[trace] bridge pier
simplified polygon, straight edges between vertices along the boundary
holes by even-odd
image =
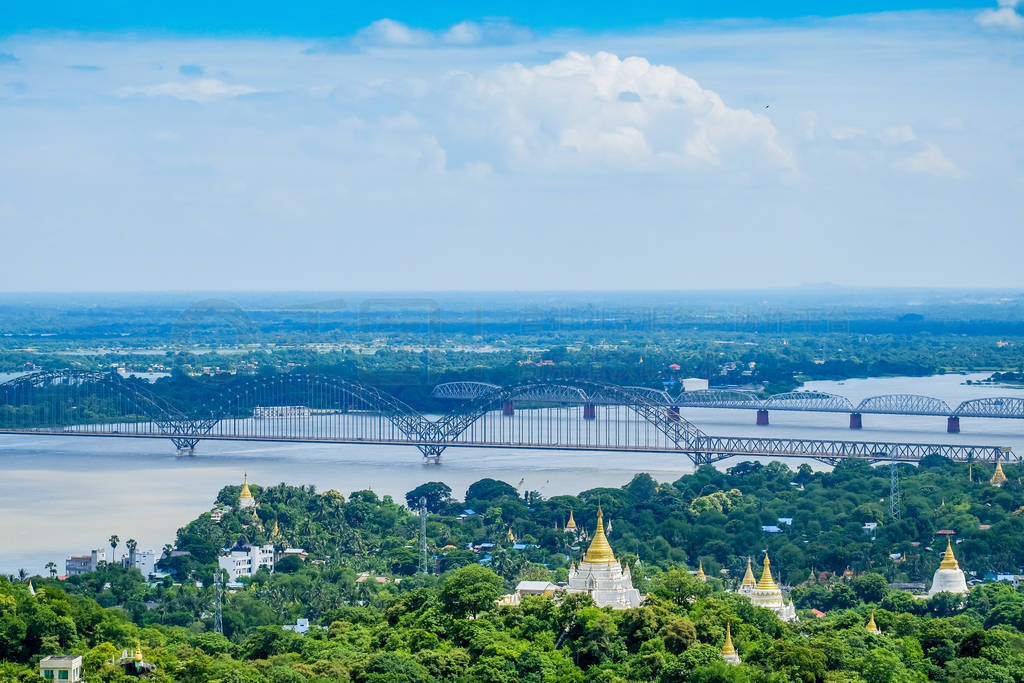
[[[584,404],[583,411],[583,420],[596,420],[596,405],[587,403],[589,404]]]
[[[760,426],[764,426],[769,425],[769,414],[768,410],[762,409],[757,409],[756,424]]]
[[[195,456],[195,446],[182,446],[177,448],[177,456]]]
[[[858,430],[862,428],[862,413],[851,413],[849,420],[849,428],[852,430]]]
[[[512,401],[504,401],[502,405],[502,416],[514,416],[514,406]]]
[[[947,433],[960,433],[960,425],[958,416],[949,416],[947,419]]]
[[[678,406],[670,406],[667,410],[667,417],[670,421],[677,422],[681,420],[680,414],[680,410]]]

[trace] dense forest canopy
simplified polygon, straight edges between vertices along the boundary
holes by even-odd
[[[827,472],[743,462],[725,473],[706,466],[672,483],[659,484],[643,473],[621,488],[601,488],[547,499],[493,479],[479,480],[460,501],[443,482],[426,482],[405,497],[414,508],[424,505],[429,574],[420,573],[420,514],[370,491],[318,492],[311,486],[249,484],[259,506],[238,508],[239,485],[225,486],[217,497],[221,521],[206,513],[181,528],[160,565],[172,575],[149,583],[136,571],[110,566],[62,581],[34,576],[35,597],[22,578],[0,579],[0,677],[35,681],[32,666],[42,655],[69,651],[83,654],[90,680],[122,680],[125,674],[112,660],[138,640],[159,681],[432,681],[604,680],[615,681],[1024,681],[1024,590],[984,579],[989,573],[1017,573],[1024,562],[1024,495],[1020,466],[1005,466],[1007,484],[990,486],[991,466],[955,464],[933,455],[916,467],[901,466],[902,520],[889,516],[889,469],[850,460]],[[564,580],[569,562],[578,561],[588,542],[563,530],[569,514],[592,533],[598,505],[604,510],[612,547],[648,600],[634,610],[597,609],[587,595],[525,598],[519,606],[497,606],[495,600],[522,579]],[[223,596],[223,635],[213,632],[216,595],[213,578],[218,552],[240,540],[306,549],[309,558],[288,557],[272,573],[262,570]],[[793,599],[802,620],[788,625],[734,593],[748,559],[768,550],[779,582]],[[975,585],[966,599],[946,593],[920,600],[891,584],[927,583],[945,548],[945,530],[951,530],[956,556]],[[728,667],[720,654],[727,622],[744,664]],[[281,628],[305,617],[315,626],[304,636]],[[699,562],[710,579],[702,583],[691,575]],[[864,630],[872,612],[882,635]]]

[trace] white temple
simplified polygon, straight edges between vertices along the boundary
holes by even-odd
[[[951,541],[947,537],[947,548],[940,566],[933,575],[933,581],[928,593],[929,598],[941,592],[946,592],[956,594],[967,595],[968,589],[964,573],[959,567],[951,546]]]
[[[602,509],[598,508],[597,525],[593,540],[579,565],[570,568],[566,593],[589,593],[598,607],[610,606],[614,609],[625,609],[639,607],[642,599],[638,590],[632,586],[631,574],[628,566],[624,569],[615,558],[604,531]]]
[[[748,597],[753,605],[772,610],[783,621],[789,622],[798,620],[792,602],[787,604],[783,597],[782,592],[775,583],[770,570],[770,561],[766,552],[764,559],[762,575],[756,586],[750,588],[747,584],[746,577],[740,591]],[[748,560],[748,572],[751,574]]]

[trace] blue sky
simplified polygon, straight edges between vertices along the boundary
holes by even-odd
[[[731,4],[718,17],[693,4],[666,17],[655,3],[563,5],[392,5],[341,11],[263,3],[140,3],[125,10],[112,3],[7,4],[0,20],[0,222],[7,258],[0,272],[0,290],[553,290],[749,288],[828,282],[847,285],[1024,286],[1019,256],[1024,246],[1024,6],[994,2],[973,7],[830,5],[831,16],[808,17],[811,5]]]
[[[102,0],[89,2],[21,0],[8,0],[0,17],[0,32],[9,33],[43,29],[113,32],[128,30],[156,31],[189,35],[257,34],[273,36],[318,37],[350,34],[382,17],[437,30],[462,21],[501,17],[520,25],[545,30],[571,28],[606,31],[661,26],[674,21],[748,18],[785,19],[892,11],[957,9],[981,9],[986,3],[935,0],[896,2],[873,0],[823,2],[683,2],[667,3],[662,0],[638,0],[627,3],[598,1],[586,2],[527,1],[474,3],[462,2],[396,2],[362,3],[329,1],[284,3],[279,0],[184,0],[173,2],[133,2]]]

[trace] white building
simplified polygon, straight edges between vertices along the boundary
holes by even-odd
[[[686,378],[682,380],[683,391],[688,392],[706,390],[709,388],[709,382],[707,379],[697,378]]]
[[[964,573],[959,567],[951,546],[951,541],[947,537],[947,548],[940,566],[933,575],[933,582],[927,596],[930,598],[941,592],[945,592],[967,596],[968,590]]]
[[[66,568],[65,573],[68,577],[96,571],[97,567],[100,562],[106,562],[106,554],[105,550],[97,549],[93,549],[88,556],[69,556],[66,560]]]
[[[615,558],[604,531],[602,511],[599,506],[595,535],[592,542],[579,566],[570,568],[566,593],[589,593],[598,607],[610,606],[614,609],[625,609],[639,607],[642,600],[638,590],[632,586],[631,574],[628,567],[624,569]]]
[[[268,544],[262,546],[244,545],[240,544],[224,552],[218,559],[219,568],[228,572],[229,582],[237,582],[239,577],[252,576],[262,567],[266,567],[272,573],[274,569],[274,547]]]
[[[71,655],[48,655],[39,662],[40,674],[46,681],[67,681],[71,683],[82,681],[82,657]]]
[[[122,566],[127,569],[133,567],[139,570],[143,577],[147,578],[155,572],[156,555],[152,550],[146,551],[137,551],[134,554],[134,564],[133,564],[131,555],[127,555],[122,558]]]

